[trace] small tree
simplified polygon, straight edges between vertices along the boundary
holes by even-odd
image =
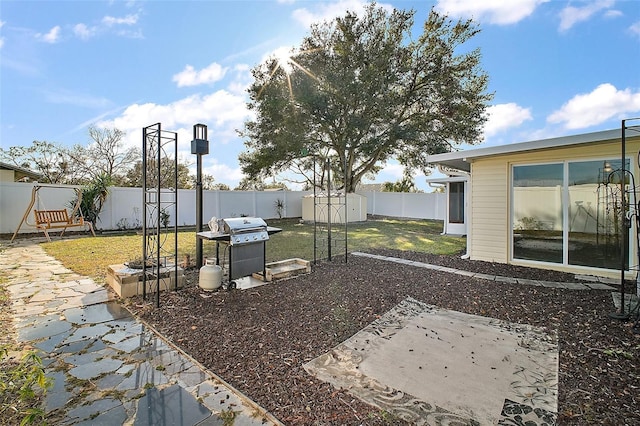
[[[108,194],[108,188],[111,184],[110,178],[105,173],[96,177],[87,185],[82,188],[82,198],[80,206],[80,210],[85,220],[90,221],[95,229],[98,218]],[[77,203],[77,196],[68,204],[72,209]]]

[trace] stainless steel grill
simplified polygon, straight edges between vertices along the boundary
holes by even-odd
[[[223,233],[230,235],[230,245],[235,246],[263,242],[269,239],[266,222],[262,218],[248,217],[242,217],[240,218],[230,218],[224,219],[224,226]]]
[[[223,233],[229,235],[229,274],[230,286],[232,280],[250,275],[256,272],[265,272],[265,250],[266,242],[269,238],[266,222],[262,218],[248,217],[224,219]]]

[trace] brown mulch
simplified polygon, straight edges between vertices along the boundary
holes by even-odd
[[[288,425],[375,425],[404,423],[340,390],[318,380],[306,373],[303,364],[328,351],[382,315],[408,296],[443,308],[541,327],[558,336],[560,354],[558,424],[586,425],[640,425],[640,337],[633,333],[632,323],[609,318],[614,309],[610,290],[568,290],[494,282],[350,255],[347,264],[339,261],[319,263],[310,274],[243,291],[204,292],[197,286],[198,270],[187,271],[187,287],[181,291],[163,294],[160,309],[133,299],[133,309],[172,342]],[[576,281],[572,274],[501,264],[464,260],[457,256],[443,256],[378,249],[376,253],[489,274],[549,281]]]

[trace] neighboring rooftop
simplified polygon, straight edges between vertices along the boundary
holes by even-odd
[[[38,173],[28,169],[21,167],[2,162],[0,162],[0,176],[3,176],[0,180],[5,181],[24,182],[37,181],[42,179],[42,175]],[[13,171],[13,179],[6,177]]]

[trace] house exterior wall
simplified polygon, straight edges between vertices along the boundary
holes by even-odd
[[[469,201],[471,208],[468,216],[470,218],[468,226],[472,230],[467,234],[470,239],[469,248],[471,259],[493,262],[508,263],[509,229],[508,224],[509,220],[508,199],[509,188],[508,169],[508,163],[506,158],[490,158],[472,163],[470,184],[471,188]]]
[[[598,160],[605,158],[620,158],[621,145],[619,140],[614,140],[562,148],[476,158],[471,164],[470,195],[469,251],[470,259],[502,263],[527,264],[527,262],[511,259],[511,215],[512,207],[511,174],[512,166],[556,162]],[[626,156],[630,163],[630,170],[640,182],[640,173],[638,168],[637,157],[640,150],[640,137],[626,138]],[[576,273],[586,273],[585,267],[554,264],[539,264],[536,266]],[[632,243],[631,264],[636,264],[637,248]],[[615,277],[620,276],[613,271],[610,276]],[[597,274],[603,275],[600,269]]]
[[[0,169],[0,182],[14,182],[14,171],[12,170]]]

